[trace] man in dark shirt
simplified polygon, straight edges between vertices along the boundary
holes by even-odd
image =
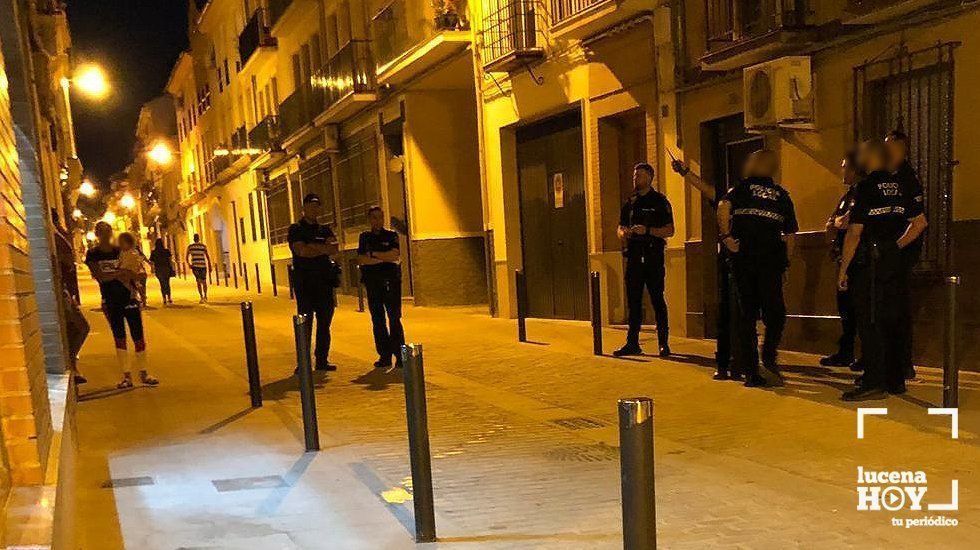
[[[362,281],[366,288],[369,309],[372,321],[375,344],[379,359],[373,365],[378,368],[386,368],[391,366],[393,356],[397,366],[401,366],[401,348],[404,343],[404,334],[401,322],[401,275],[399,263],[400,254],[399,237],[396,232],[384,229],[384,212],[380,207],[374,206],[368,210],[370,229],[361,233],[359,237],[358,252]]]
[[[910,219],[925,213],[923,188],[908,158],[909,152],[909,138],[901,131],[892,131],[885,139],[888,154],[889,170],[897,180],[908,203],[908,213]],[[904,294],[903,303],[907,308],[900,314],[903,332],[900,337],[902,347],[899,359],[907,380],[914,379],[916,375],[912,360],[912,338],[911,286],[912,272],[920,260],[924,237],[921,235],[902,250],[901,290]]]
[[[778,169],[778,159],[772,151],[762,150],[752,154],[746,162],[745,177],[720,200],[718,206],[718,222],[721,233],[720,241],[732,256],[732,269],[736,285],[738,313],[736,359],[740,371],[746,375],[746,386],[779,385],[783,383],[777,364],[777,352],[785,323],[786,311],[782,288],[784,272],[788,266],[788,257],[785,239],[798,231],[795,209],[788,193],[772,179]],[[769,380],[759,374],[756,322],[760,311],[766,329],[762,350],[762,362]]]
[[[902,337],[901,316],[905,308],[901,286],[902,250],[920,236],[925,227],[924,216],[920,213],[910,219],[909,200],[903,193],[903,187],[888,169],[885,145],[877,140],[863,143],[860,152],[860,162],[868,174],[857,186],[847,234],[845,238],[839,275],[838,288],[851,290],[855,299],[865,372],[856,388],[844,393],[842,398],[850,402],[884,398],[889,393],[900,394],[905,392],[904,370],[898,359],[902,348],[897,339]]]
[[[336,268],[331,256],[339,251],[338,242],[333,232],[328,226],[319,224],[318,219],[322,210],[320,198],[317,194],[310,193],[303,198],[303,216],[299,221],[291,225],[288,232],[288,242],[293,255],[293,278],[298,314],[316,318],[316,341],[314,353],[316,370],[333,371],[337,368],[328,362],[330,344],[330,327],[336,306],[335,291],[337,275]]]
[[[832,239],[831,254],[836,264],[840,265],[844,240],[854,201],[855,186],[861,176],[854,153],[849,153],[841,162],[841,177],[846,189],[826,224],[827,235]],[[837,304],[842,327],[842,334],[838,342],[838,351],[821,359],[820,364],[824,366],[848,366],[855,370],[861,368],[853,362],[857,328],[852,296],[847,289],[837,289]]]
[[[617,234],[623,243],[626,266],[625,273],[629,322],[626,345],[614,352],[615,357],[642,354],[639,337],[643,319],[643,297],[644,287],[649,292],[654,309],[658,332],[659,354],[663,358],[670,355],[668,340],[668,312],[664,297],[665,281],[664,251],[667,238],[673,236],[674,230],[671,205],[666,197],[652,188],[654,173],[652,166],[646,163],[640,163],[634,168],[633,179],[634,193],[622,208]]]

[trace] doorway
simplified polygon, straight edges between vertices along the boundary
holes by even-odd
[[[702,124],[701,130],[703,173],[705,180],[714,183],[716,197],[720,197],[741,178],[741,167],[750,154],[765,147],[764,136],[745,133],[743,114],[738,114]],[[717,236],[719,232],[714,208],[705,205],[702,209],[702,252],[705,258],[702,262],[703,276],[702,292],[704,308],[704,334],[708,339],[717,337],[720,292],[727,292],[728,280],[722,275],[715,257],[718,247]]]
[[[527,285],[528,316],[540,318],[585,320],[589,318],[588,275],[588,256],[581,114],[576,110],[517,130],[517,162],[520,197],[523,262]]]

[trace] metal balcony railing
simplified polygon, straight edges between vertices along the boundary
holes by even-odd
[[[484,62],[488,67],[498,64],[505,57],[520,57],[527,54],[535,54],[540,51],[537,42],[537,30],[535,4],[533,0],[490,0],[487,13],[483,22],[483,35],[482,54]]]
[[[286,139],[311,122],[322,111],[323,101],[323,95],[322,91],[314,89],[310,83],[305,83],[282,101],[279,107],[279,115],[281,136]]]
[[[352,40],[344,46],[312,77],[311,82],[314,89],[322,91],[324,108],[328,108],[352,93],[367,93],[375,90],[374,65],[372,59],[371,42],[367,40]]]
[[[260,47],[276,46],[276,39],[271,34],[266,11],[264,8],[257,8],[253,14],[239,36],[239,51],[241,63],[244,65]]]
[[[293,0],[268,0],[267,11],[268,9],[268,23],[270,28],[275,26],[284,13],[285,13],[293,2]]]
[[[248,132],[248,141],[251,148],[266,150],[270,150],[276,147],[279,135],[279,128],[278,117],[274,115],[267,116]]]
[[[248,133],[243,125],[235,130],[230,139],[231,147],[234,150],[240,150],[249,148],[248,139]]]
[[[373,17],[371,23],[371,31],[373,42],[374,56],[378,66],[384,66],[395,59],[410,48],[416,41],[410,32],[407,22],[406,0],[394,0],[388,4]]]
[[[609,0],[550,0],[550,12],[552,25],[558,25],[577,16],[595,6],[606,2]]]
[[[709,50],[724,48],[732,43],[753,38],[776,30],[800,28],[806,24],[806,0],[706,0],[706,33]]]

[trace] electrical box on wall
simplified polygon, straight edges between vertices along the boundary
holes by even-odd
[[[814,127],[814,91],[810,56],[788,56],[745,68],[743,74],[743,92],[746,129],[750,131],[762,131],[783,128],[792,128],[805,129]]]

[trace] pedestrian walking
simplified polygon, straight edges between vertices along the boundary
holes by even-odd
[[[845,237],[837,287],[843,290],[850,290],[855,301],[865,374],[859,377],[857,387],[842,394],[844,401],[859,401],[881,399],[890,394],[905,393],[905,368],[900,359],[904,344],[898,340],[905,336],[901,317],[906,308],[902,286],[903,250],[920,236],[926,225],[925,218],[909,198],[903,194],[903,187],[889,168],[887,149],[881,141],[869,141],[862,144],[859,155],[860,162],[867,175],[857,185],[847,233]]]
[[[54,227],[55,254],[61,276],[62,284],[76,301],[80,300],[75,252],[72,244],[70,235],[66,228],[62,227],[57,210],[52,208],[51,213],[52,220]]]
[[[826,223],[826,231],[831,243],[831,257],[839,269],[842,257],[843,245],[850,219],[850,214],[853,208],[856,185],[864,175],[859,167],[855,153],[847,153],[841,163],[841,176],[845,191],[839,200],[835,209]],[[820,359],[820,364],[826,366],[849,367],[855,371],[861,368],[859,362],[855,362],[855,343],[857,336],[857,324],[853,297],[850,290],[837,288],[836,297],[837,306],[841,322],[842,333],[835,352]]]
[[[900,339],[901,351],[899,362],[907,380],[914,380],[916,376],[912,355],[913,328],[911,305],[911,287],[913,271],[920,261],[924,238],[924,232],[901,251],[900,291],[903,295],[902,302],[905,307],[901,313],[901,327],[903,331]],[[909,160],[909,140],[907,135],[900,131],[891,131],[885,139],[889,162],[888,168],[902,188],[903,195],[909,203],[909,218],[921,215],[925,216],[924,190],[919,179]]]
[[[288,242],[293,255],[293,277],[298,313],[316,319],[316,332],[314,356],[316,370],[335,371],[336,367],[328,362],[331,336],[330,327],[336,306],[335,288],[340,285],[340,269],[331,257],[339,251],[337,239],[330,227],[319,223],[322,207],[318,194],[310,193],[303,198],[303,216],[299,221],[291,225],[288,232]]]
[[[185,256],[185,261],[191,266],[196,282],[197,289],[200,298],[199,303],[206,303],[208,299],[208,272],[210,268],[211,262],[210,256],[207,247],[201,242],[201,238],[199,234],[194,234],[192,244],[188,246]]]
[[[401,319],[401,279],[399,234],[384,227],[384,211],[377,205],[368,210],[370,229],[359,234],[358,259],[361,269],[361,282],[365,285],[375,344],[379,359],[373,364],[377,368],[387,368],[391,366],[393,357],[397,367],[402,367],[400,351],[405,339]]]
[[[623,253],[626,260],[625,277],[629,326],[625,345],[612,353],[616,357],[642,354],[639,337],[643,319],[643,301],[644,289],[649,293],[654,309],[659,345],[659,356],[666,357],[670,355],[668,313],[664,297],[665,283],[665,261],[664,252],[667,238],[673,236],[674,229],[671,205],[665,196],[652,188],[654,173],[652,166],[646,163],[639,163],[634,167],[633,176],[634,192],[621,209],[620,218],[617,234],[623,244]]]
[[[160,285],[163,302],[164,305],[173,304],[171,285],[171,280],[175,274],[175,270],[171,251],[167,249],[162,238],[157,238],[149,259],[152,266],[152,270]]]
[[[785,323],[786,311],[783,293],[783,276],[789,264],[786,238],[799,231],[793,203],[787,191],[772,180],[778,169],[778,158],[771,150],[759,150],[749,156],[744,167],[743,179],[719,201],[717,214],[721,243],[731,255],[738,313],[736,331],[736,361],[745,377],[745,386],[782,385],[783,381],[777,362],[777,354]],[[760,373],[756,322],[760,312],[765,328],[762,350],[762,362],[766,377]]]
[[[112,241],[113,231],[108,223],[100,221],[96,225],[95,229],[97,244],[88,251],[85,262],[94,279],[98,282],[102,299],[102,309],[114,337],[117,361],[122,374],[122,379],[116,386],[121,389],[134,387],[127,348],[126,327],[134,344],[135,360],[141,382],[145,385],[152,386],[159,384],[158,380],[149,374],[146,367],[146,344],[140,306],[134,295],[131,285],[137,274],[122,268],[121,263],[122,251]]]

